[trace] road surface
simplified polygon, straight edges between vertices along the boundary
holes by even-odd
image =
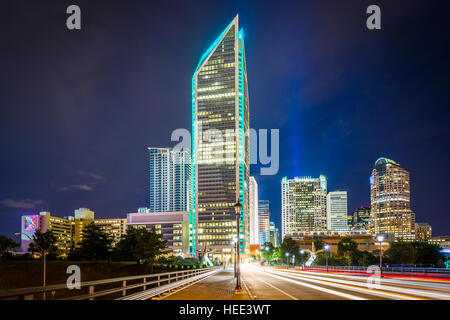
[[[386,300],[426,300],[431,299],[450,300],[450,281],[445,279],[432,279],[421,277],[401,277],[393,276],[378,278],[369,278],[370,274],[357,274],[341,272],[323,272],[268,268],[250,264],[242,264],[242,279],[244,294],[240,295],[233,295],[234,282],[233,269],[229,268],[194,284],[171,293],[161,299],[182,300],[375,300],[379,299]]]

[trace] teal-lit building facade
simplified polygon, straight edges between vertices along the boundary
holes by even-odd
[[[193,195],[190,219],[190,251],[195,254],[206,249],[214,259],[230,259],[233,254],[236,231],[234,204],[239,200],[243,206],[240,222],[240,237],[239,242],[240,252],[245,254],[249,249],[249,138],[245,134],[249,127],[249,103],[243,31],[239,29],[239,19],[237,15],[202,56],[192,78],[192,146],[193,176],[192,183]]]

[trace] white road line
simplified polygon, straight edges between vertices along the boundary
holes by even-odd
[[[245,290],[246,290],[248,295],[251,300],[255,300],[253,299],[257,296],[253,296],[251,292],[245,282],[243,277],[242,276],[241,280],[244,286]]]
[[[367,288],[362,287],[366,284],[361,282],[351,281],[339,279],[335,279],[331,277],[323,276],[318,276],[308,275],[297,273],[293,273],[286,271],[278,270],[277,273],[284,274],[289,274],[290,277],[305,279],[318,279],[316,280],[309,280],[313,282],[318,281],[329,281],[329,282],[345,284],[360,287],[358,288],[348,288],[348,290],[357,291],[373,295],[384,296],[389,298],[406,299],[415,299],[417,295],[418,300],[420,296],[425,297],[437,299],[443,299],[448,300],[450,296],[446,294],[437,293],[426,291],[426,289],[414,289],[402,288],[393,286],[389,286],[381,284],[379,290],[374,290]],[[338,285],[328,284],[334,286],[340,286]],[[404,296],[409,295],[411,296]]]
[[[271,284],[260,278],[255,277],[260,281],[261,281],[267,285],[275,289],[283,294],[287,296],[293,300],[300,300],[286,292]]]
[[[290,282],[307,287],[330,294],[353,300],[367,300],[364,298],[353,295],[348,294],[333,290],[309,284],[302,282],[297,281],[287,278],[287,276],[284,277],[275,275],[269,272],[265,271],[261,271],[257,270],[257,272],[263,273],[282,280]]]

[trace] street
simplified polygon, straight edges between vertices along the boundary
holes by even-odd
[[[233,269],[229,268],[187,287],[172,293],[161,299],[180,300],[303,300],[425,300],[431,299],[444,300],[450,300],[450,280],[436,278],[388,276],[381,278],[378,285],[375,279],[369,278],[370,274],[357,273],[305,271],[289,269],[278,269],[248,264],[242,264],[242,279],[244,294],[240,295],[233,295],[234,286]],[[367,279],[373,280],[368,284]]]

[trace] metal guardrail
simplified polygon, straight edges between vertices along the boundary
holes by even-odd
[[[128,291],[138,289],[144,290],[137,293],[142,293],[150,289],[146,288],[155,286],[161,290],[168,291],[187,283],[198,280],[202,276],[206,276],[221,269],[221,267],[215,268],[206,268],[182,271],[124,277],[90,281],[80,283],[80,289],[84,288],[88,288],[88,293],[81,295],[62,298],[62,299],[79,300],[93,300],[96,298],[119,293],[121,292],[122,297],[126,296]],[[35,299],[37,295],[44,293],[53,293],[62,290],[69,290],[65,284],[37,287],[14,289],[0,291],[0,299],[7,299],[16,298],[20,300],[31,300]],[[120,287],[98,291],[94,290],[96,286],[113,284],[118,282]],[[143,280],[142,282],[130,284],[126,282]],[[170,287],[170,289],[164,289]]]
[[[158,296],[164,293],[180,287],[185,285],[199,280],[214,274],[223,269],[222,267],[218,267],[211,271],[202,273],[202,274],[178,281],[174,283],[170,283],[165,285],[129,295],[116,299],[117,300],[147,300],[153,297]]]

